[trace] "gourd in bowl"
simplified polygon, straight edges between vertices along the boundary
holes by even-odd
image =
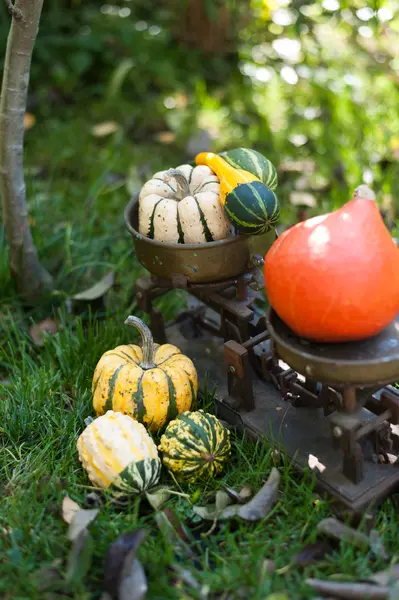
[[[151,180],[147,181],[140,191],[139,200],[139,232],[146,237],[163,242],[185,244],[205,243],[227,238],[232,232],[232,226],[226,215],[220,202],[220,190],[218,178],[208,166],[202,165],[195,167],[186,164],[180,166],[176,169],[171,169],[154,174]]]

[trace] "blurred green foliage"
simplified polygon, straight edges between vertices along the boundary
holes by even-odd
[[[29,109],[37,115],[71,117],[92,107],[91,113],[118,119],[135,130],[135,141],[142,141],[150,133],[170,129],[178,140],[186,140],[199,128],[207,130],[216,149],[239,144],[259,148],[279,164],[290,159],[315,161],[316,167],[312,181],[300,179],[299,189],[329,191],[328,200],[339,204],[353,187],[365,180],[384,195],[398,196],[397,164],[399,151],[399,13],[397,0],[380,0],[366,4],[360,0],[326,0],[308,3],[297,0],[180,0],[153,2],[149,0],[126,0],[110,1],[55,0],[44,4],[43,15],[32,66]],[[5,44],[8,20],[5,7],[0,3],[0,41]],[[212,49],[207,38],[213,32],[223,40]]]
[[[388,222],[394,227],[399,195],[399,1],[328,0],[307,2],[293,0],[145,0],[54,0],[45,3],[32,65],[28,110],[36,116],[36,126],[26,134],[26,161],[32,214],[39,219],[41,197],[61,198],[60,208],[73,219],[78,204],[90,207],[90,198],[103,188],[116,203],[114,189],[123,190],[125,200],[156,170],[189,160],[205,146],[217,150],[238,146],[254,147],[268,156],[279,167],[279,191],[283,222],[292,222],[298,215],[293,203],[313,201],[309,214],[330,210],[348,200],[354,188],[363,182],[373,185]],[[4,49],[10,21],[4,3],[0,3],[0,47]],[[94,125],[110,121],[118,123],[116,133],[96,138],[91,131]],[[117,205],[108,202],[109,219],[122,215],[123,198]],[[89,199],[81,203],[88,189]],[[75,204],[67,195],[73,193]]]

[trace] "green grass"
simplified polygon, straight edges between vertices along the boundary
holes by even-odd
[[[137,499],[123,511],[107,501],[90,529],[95,540],[94,563],[83,583],[64,587],[58,597],[39,590],[37,571],[58,559],[64,574],[70,546],[59,508],[65,493],[83,505],[89,482],[77,458],[76,441],[92,411],[90,388],[94,367],[103,352],[131,339],[132,331],[121,324],[129,313],[137,312],[130,299],[134,282],[143,271],[133,256],[132,242],[123,225],[123,209],[129,197],[125,179],[131,167],[149,163],[150,173],[182,160],[180,147],[134,146],[127,136],[117,135],[105,140],[92,137],[87,122],[77,119],[67,123],[49,121],[37,126],[36,136],[27,139],[28,191],[34,238],[43,261],[55,276],[55,296],[39,307],[23,311],[8,273],[4,238],[0,238],[0,470],[0,594],[7,600],[54,598],[100,598],[103,566],[107,546],[121,533],[143,526],[150,533],[138,552],[149,579],[149,598],[156,600],[196,598],[196,592],[173,587],[174,576],[169,568],[176,560],[173,546],[159,533],[152,511]],[[205,537],[200,536],[210,528],[195,521],[190,500],[172,498],[168,503],[191,531],[199,557],[195,577],[220,597],[262,599],[273,592],[286,591],[290,599],[314,597],[304,582],[308,576],[326,577],[338,573],[350,576],[365,576],[386,565],[372,559],[371,555],[343,543],[338,551],[322,563],[302,570],[291,564],[297,551],[316,538],[315,525],[332,511],[329,502],[316,496],[310,473],[299,477],[284,459],[278,466],[282,476],[280,501],[267,520],[254,524],[227,522]],[[215,491],[226,484],[239,490],[245,483],[257,491],[274,465],[274,451],[267,443],[252,443],[241,437],[233,438],[233,455],[224,476],[205,486],[181,486],[199,506],[213,501]],[[84,314],[82,319],[65,312],[65,299],[92,284],[111,268],[115,271],[117,285],[110,295],[108,312],[100,322]],[[398,556],[397,520],[393,503],[388,499],[378,513],[378,529],[391,556]],[[59,332],[40,349],[33,345],[27,331],[32,320],[52,315],[62,320]],[[162,311],[168,318],[182,306],[182,294],[176,293],[161,301]],[[275,560],[277,571],[273,576],[264,571],[264,559]],[[210,406],[209,394],[201,394],[201,405]],[[162,481],[171,486],[173,482],[164,472]],[[60,310],[50,308],[55,301]]]
[[[0,563],[0,590],[6,598],[30,599],[47,597],[37,589],[37,570],[57,559],[65,561],[70,548],[66,535],[67,527],[60,515],[61,499],[65,493],[83,505],[89,482],[78,461],[75,444],[87,416],[92,414],[90,386],[94,366],[102,352],[116,344],[128,341],[130,332],[120,327],[119,314],[100,324],[91,321],[85,330],[78,321],[74,331],[68,324],[55,336],[47,340],[44,350],[38,355],[23,332],[16,330],[11,334],[7,351],[14,373],[9,384],[1,388],[0,420],[2,497],[0,519],[1,558]],[[227,522],[203,540],[196,534],[200,568],[195,571],[195,577],[216,592],[231,591],[233,599],[238,589],[244,590],[244,597],[262,599],[272,592],[286,590],[290,598],[312,598],[303,580],[308,576],[328,576],[335,573],[364,576],[384,566],[380,561],[374,562],[369,554],[345,544],[324,563],[304,570],[293,566],[285,572],[271,576],[261,570],[265,559],[274,560],[278,570],[288,565],[303,545],[315,540],[315,525],[331,512],[328,502],[316,496],[310,474],[301,477],[295,475],[290,464],[283,460],[278,466],[282,476],[281,491],[276,508],[266,521],[253,524]],[[74,598],[97,598],[101,589],[103,561],[107,547],[120,533],[139,527],[148,528],[149,535],[138,552],[148,575],[150,587],[149,597],[156,599],[183,598],[179,591],[171,586],[172,574],[167,567],[176,560],[173,546],[164,540],[157,528],[153,514],[143,502],[133,499],[131,505],[122,510],[107,502],[90,528],[95,541],[94,564],[83,585],[65,586],[64,592]],[[239,436],[233,440],[233,456],[224,476],[202,488],[195,485],[181,486],[201,505],[212,501],[215,491],[226,484],[237,489],[246,484],[257,491],[275,463],[273,449],[266,444],[250,442]],[[388,500],[378,515],[378,528],[390,554],[397,553],[397,528],[394,507]],[[168,503],[195,534],[200,524],[189,525],[194,517],[191,502],[182,498],[172,498]],[[168,485],[174,485],[172,480],[165,472],[162,480]],[[201,532],[208,530],[212,523],[206,523]]]

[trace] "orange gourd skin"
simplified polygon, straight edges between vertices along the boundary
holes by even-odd
[[[399,311],[399,251],[383,221],[377,206],[372,200],[356,197],[336,211],[301,222],[283,233],[273,244],[265,258],[264,273],[265,285],[270,304],[282,320],[299,336],[317,342],[340,342],[359,341],[378,334],[395,318]]]

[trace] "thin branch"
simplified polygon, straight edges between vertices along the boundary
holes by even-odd
[[[23,16],[21,11],[13,5],[12,0],[4,0],[9,13],[10,13],[10,15],[16,19],[22,19]]]

